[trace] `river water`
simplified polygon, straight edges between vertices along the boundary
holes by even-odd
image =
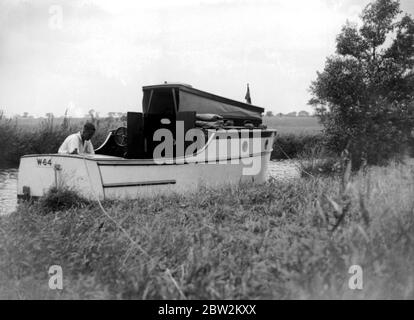
[[[17,203],[17,177],[18,169],[0,169],[0,215],[9,213],[13,211],[16,207]]]
[[[8,214],[14,211],[17,205],[17,181],[18,169],[0,169],[0,215]],[[299,169],[298,171],[297,164],[293,161],[270,161],[269,166],[268,175],[276,179],[287,180],[294,179],[300,176]]]

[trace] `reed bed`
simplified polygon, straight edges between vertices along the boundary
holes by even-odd
[[[32,123],[23,125],[15,120],[2,117],[0,111],[0,167],[16,167],[19,165],[20,157],[27,154],[36,154],[57,153],[59,147],[67,136],[73,133],[79,132],[86,121],[90,121],[94,123],[97,131],[92,139],[92,142],[95,148],[99,147],[105,140],[110,130],[115,129],[120,126],[126,126],[125,122],[118,119],[111,118],[99,119],[76,119],[76,121],[72,119],[56,119],[52,118],[39,120],[35,118]]]

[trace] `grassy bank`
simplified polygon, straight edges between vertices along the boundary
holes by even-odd
[[[105,202],[104,207],[113,220],[122,227],[123,231],[101,211],[98,205],[79,200],[63,203],[60,210],[52,210],[54,200],[20,205],[14,214],[0,218],[0,298],[49,298],[70,299],[74,298],[177,299],[276,299],[305,298],[414,298],[414,205],[412,197],[414,193],[414,166],[394,165],[386,168],[373,168],[355,175],[345,187],[340,177],[304,179],[286,184],[271,181],[261,186],[244,185],[216,190],[206,189],[185,197],[178,195],[121,202]],[[63,291],[48,290],[48,267],[59,264],[63,269]],[[363,290],[350,290],[348,286],[350,265],[360,265],[363,270]]]

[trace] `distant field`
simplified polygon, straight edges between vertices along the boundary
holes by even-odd
[[[307,134],[314,134],[318,133],[322,130],[322,126],[318,123],[318,119],[315,117],[281,117],[275,116],[273,117],[263,117],[263,123],[269,127],[267,128],[279,130],[279,133],[287,133],[287,134],[291,133],[300,134],[300,133]]]
[[[313,134],[321,132],[322,126],[318,122],[317,117],[281,117],[275,116],[273,117],[263,117],[263,123],[271,129],[277,129],[281,134],[285,133],[308,134]],[[24,129],[28,129],[36,127],[43,121],[47,120],[43,118],[19,118],[14,120],[13,120],[20,128]],[[80,124],[91,119],[89,118],[70,118],[70,123],[74,125]],[[54,124],[58,125],[62,123],[63,118],[53,118]],[[101,118],[102,120],[106,118]]]
[[[49,120],[45,118],[14,118],[13,120],[13,124],[16,124],[19,128],[24,129],[33,129],[38,128],[38,127],[41,123],[46,122]],[[87,121],[90,121],[90,118],[69,118],[69,123],[76,126],[82,124]],[[62,117],[60,118],[53,118],[53,124],[56,125],[61,125],[63,122],[64,118]],[[104,120],[107,118],[100,118],[100,120]],[[114,120],[118,120],[116,117]]]

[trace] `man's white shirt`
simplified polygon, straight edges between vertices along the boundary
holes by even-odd
[[[79,154],[94,154],[94,151],[93,146],[90,140],[85,140],[83,144],[80,131],[67,137],[59,148],[58,153],[69,154],[70,154],[76,149],[77,149]]]

